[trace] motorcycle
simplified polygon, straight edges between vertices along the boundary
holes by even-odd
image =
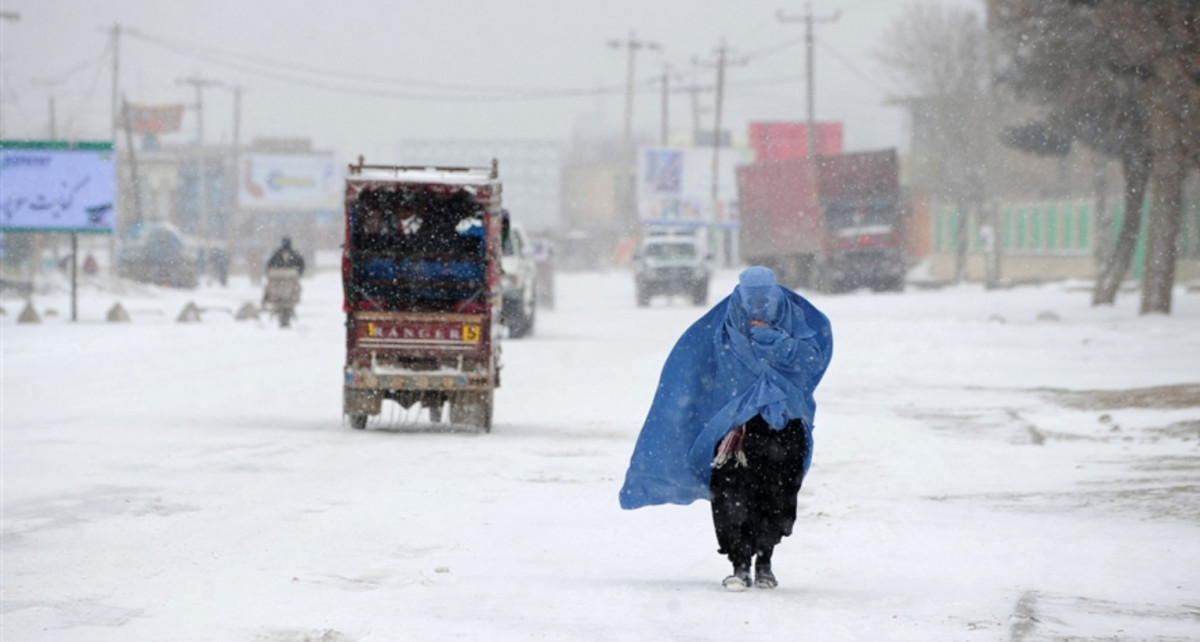
[[[267,281],[263,299],[263,307],[268,313],[277,317],[281,328],[288,328],[295,315],[295,309],[299,302],[301,293],[300,272],[297,268],[269,268],[267,272]]]

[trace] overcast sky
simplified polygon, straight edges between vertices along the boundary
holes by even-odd
[[[3,135],[7,138],[47,137],[50,99],[54,95],[59,138],[107,139],[112,87],[108,32],[115,22],[129,32],[119,40],[120,87],[131,102],[194,102],[195,91],[177,80],[196,75],[224,84],[204,92],[206,142],[230,142],[233,128],[232,86],[243,86],[242,137],[311,137],[318,148],[335,150],[344,160],[363,152],[372,160],[397,161],[395,143],[406,138],[504,138],[566,140],[576,131],[619,135],[623,121],[627,54],[606,44],[636,31],[637,37],[657,43],[662,51],[640,50],[637,57],[634,130],[656,138],[660,120],[660,95],[653,80],[667,63],[684,76],[674,83],[713,86],[716,72],[693,61],[712,62],[722,37],[728,42],[732,59],[749,57],[745,65],[728,67],[724,125],[742,133],[750,120],[802,120],[805,114],[803,24],[777,21],[778,9],[799,17],[805,3],[776,0],[603,0],[490,0],[388,1],[208,0],[186,3],[169,0],[0,0],[4,12],[20,16],[0,22]],[[916,0],[814,0],[815,15],[841,17],[817,28],[817,118],[845,122],[848,149],[905,146],[904,115],[883,102],[904,90],[870,55],[888,24]],[[692,101],[687,94],[672,94],[669,114],[673,132],[689,131],[693,120]],[[711,128],[713,93],[701,93],[702,127]],[[184,123],[188,140],[195,137],[195,115],[189,111]],[[957,5],[980,6],[981,0],[943,0]]]

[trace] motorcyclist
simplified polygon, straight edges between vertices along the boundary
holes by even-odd
[[[273,311],[278,316],[281,327],[288,328],[295,313],[295,307],[300,297],[300,286],[299,279],[305,268],[305,262],[301,255],[292,248],[290,238],[284,237],[280,248],[275,251],[267,262],[267,284],[263,297],[263,307]]]
[[[305,268],[305,263],[303,257],[291,247],[291,239],[288,237],[283,237],[281,247],[275,251],[268,261],[266,266],[268,270],[275,268],[296,268],[302,276]]]

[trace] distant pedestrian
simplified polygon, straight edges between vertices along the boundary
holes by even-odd
[[[773,589],[777,583],[771,564],[774,547],[792,531],[797,509],[797,495],[810,465],[813,449],[814,391],[828,367],[833,352],[830,321],[805,298],[778,285],[772,270],[755,266],[743,271],[733,292],[692,325],[677,342],[664,365],[657,392],[638,439],[619,499],[624,509],[667,503],[687,505],[698,499],[710,499],[719,551],[731,561],[734,572],[722,582],[728,590],[743,590],[751,585],[750,566],[755,563],[754,586]]]
[[[215,275],[219,283],[223,287],[227,285],[230,262],[230,254],[224,247],[216,247],[211,250],[211,256],[210,258]]]
[[[85,257],[82,267],[83,272],[88,275],[94,275],[98,273],[99,269],[98,263],[95,257],[89,252]]]

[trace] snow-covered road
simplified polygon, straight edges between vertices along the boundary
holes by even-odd
[[[340,417],[343,331],[338,277],[328,270],[307,281],[296,327],[285,331],[264,322],[234,322],[229,312],[261,295],[244,280],[184,293],[132,287],[119,294],[86,287],[76,326],[54,316],[40,325],[16,325],[20,302],[5,298],[2,332],[2,639],[7,640],[731,640],[889,640],[1200,639],[1200,294],[1178,292],[1172,317],[1137,317],[1135,294],[1125,294],[1116,308],[1092,309],[1086,292],[1067,283],[986,293],[974,286],[891,295],[812,296],[833,322],[836,354],[818,394],[817,447],[796,530],[774,556],[780,588],[731,595],[719,587],[728,565],[717,553],[707,503],[621,512],[616,491],[669,347],[700,311],[681,302],[638,309],[628,272],[558,274],[558,310],[542,312],[534,338],[504,342],[504,367],[492,434],[446,432],[396,410],[364,432],[351,430]],[[188,299],[209,309],[198,325],[173,322]],[[103,324],[104,312],[118,299],[131,313],[131,324]],[[62,292],[35,298],[39,309],[68,310]],[[714,301],[731,289],[737,274],[727,270],[714,283]]]

